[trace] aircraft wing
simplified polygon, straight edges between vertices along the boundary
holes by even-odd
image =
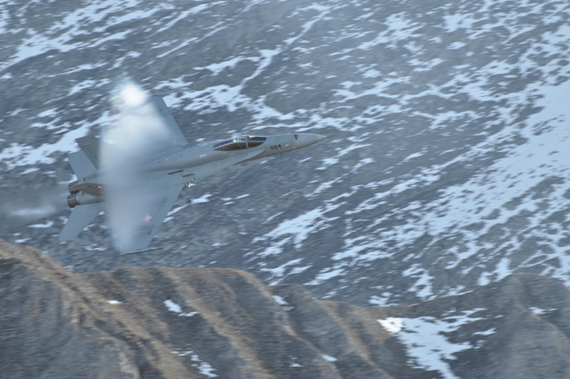
[[[185,146],[187,142],[178,125],[171,113],[169,111],[162,97],[155,95],[150,96],[150,100],[154,105],[159,113],[164,123],[164,126],[168,129],[172,143],[176,146]]]
[[[171,184],[164,178],[158,182],[155,178],[148,178],[149,182],[145,183],[144,187],[115,189],[109,193],[106,203],[106,211],[116,247],[122,254],[135,252],[141,250],[146,249],[166,217],[183,188],[184,184]]]
[[[144,165],[180,150],[186,145],[186,141],[161,98],[148,95],[132,81],[125,81],[122,85],[118,86],[112,99],[113,110],[110,123],[103,128],[99,154],[100,176],[98,180],[105,188],[105,206],[107,218],[116,248],[122,253],[130,252],[146,248],[155,234],[181,191],[183,184],[178,184],[173,175],[145,170]]]
[[[136,168],[161,156],[168,155],[182,149],[187,143],[178,126],[161,98],[157,96],[149,96],[142,89],[132,82],[127,81],[122,85],[117,87],[112,98],[112,105],[113,109],[110,122],[104,126],[101,137],[98,160],[100,171],[106,171],[113,169]]]

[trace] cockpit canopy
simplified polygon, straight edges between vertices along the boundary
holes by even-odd
[[[267,137],[253,136],[240,136],[242,137],[237,137],[227,140],[221,142],[214,145],[214,149],[220,151],[230,151],[251,148],[255,147],[260,145],[266,141]]]

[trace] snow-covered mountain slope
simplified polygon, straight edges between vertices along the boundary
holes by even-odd
[[[570,4],[565,1],[340,1],[158,2],[129,0],[37,3],[4,2],[0,7],[0,111],[1,238],[38,247],[75,271],[92,271],[130,265],[151,265],[232,267],[248,270],[269,284],[292,282],[306,284],[318,297],[381,305],[422,300],[472,289],[515,272],[534,272],[567,281],[570,265],[569,203],[570,195],[570,108],[566,105],[570,87]],[[262,134],[309,131],[327,135],[327,140],[308,149],[259,163],[254,162],[199,183],[183,193],[152,244],[162,251],[115,259],[102,216],[75,241],[61,245],[56,238],[67,216],[65,185],[74,178],[64,157],[75,149],[74,138],[97,133],[109,116],[108,95],[115,81],[127,74],[151,92],[162,94],[189,141],[217,139],[240,133]]]

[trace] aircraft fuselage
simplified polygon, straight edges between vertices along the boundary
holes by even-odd
[[[224,141],[205,142],[197,145],[187,145],[180,150],[167,156],[163,156],[140,168],[144,171],[152,172],[161,171],[168,171],[173,174],[182,169],[182,177],[202,178],[217,171],[214,167],[221,169],[246,161],[259,159],[292,151],[296,149],[308,146],[319,141],[325,137],[316,134],[300,133],[298,134],[287,134],[262,137],[238,137]],[[256,141],[256,146],[249,146],[248,138],[264,138],[263,142]],[[227,145],[219,145],[226,141]]]
[[[172,184],[190,183],[216,173],[228,167],[247,161],[260,159],[288,152],[311,145],[323,139],[322,135],[306,133],[298,133],[256,137],[247,136],[201,143],[197,145],[186,145],[176,152],[162,156],[141,165],[139,171],[142,173],[167,175]],[[72,208],[78,205],[96,203],[104,201],[104,188],[106,184],[105,171],[100,171],[95,175],[86,178],[86,182],[92,184],[92,188],[85,188],[85,183],[72,183],[69,187],[71,193],[68,197],[68,205]],[[247,142],[250,138],[258,139],[253,147]],[[102,193],[89,193],[93,191],[99,191]],[[264,139],[261,143],[259,139]]]

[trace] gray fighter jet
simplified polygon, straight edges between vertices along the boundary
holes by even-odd
[[[81,150],[69,155],[68,160],[78,180],[69,184],[68,204],[72,212],[59,237],[61,241],[73,240],[100,212],[105,211],[116,249],[123,254],[151,250],[147,247],[184,187],[228,167],[242,162],[259,159],[305,147],[322,140],[323,135],[303,133],[266,136],[240,136],[221,141],[200,143],[196,145],[188,144],[179,127],[161,97],[148,95],[133,82],[127,81],[117,88],[112,97],[112,113],[111,120],[101,133],[101,138],[90,136],[76,139]]]

